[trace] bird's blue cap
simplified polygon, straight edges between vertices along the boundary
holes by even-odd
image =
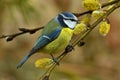
[[[62,12],[61,15],[65,15],[63,16],[71,18],[77,17],[75,15],[69,12]]]

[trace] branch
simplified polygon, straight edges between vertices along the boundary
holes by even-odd
[[[115,5],[110,9],[106,12],[106,14],[102,16],[98,19],[90,26],[92,28],[88,29],[85,33],[84,32],[82,36],[78,36],[80,37],[75,41],[72,43],[73,48],[75,46],[89,34],[101,21],[103,21],[104,18],[109,16],[113,11],[120,7],[120,0],[117,4],[116,2],[116,5]],[[57,65],[56,63],[53,63],[53,65],[38,79],[40,80],[49,80],[50,75],[53,70],[54,70]],[[65,51],[58,56],[57,58],[59,62],[70,52],[72,51],[66,51],[66,48]]]
[[[2,35],[0,38],[0,39],[5,38],[6,38],[6,41],[11,41],[18,36],[28,33],[32,34],[39,30],[44,28],[44,26],[40,27],[33,29],[20,28],[19,27],[19,31],[22,31],[14,34],[6,35]]]
[[[106,3],[103,4],[101,8],[103,8],[116,3],[120,1],[118,0],[113,0],[113,1]],[[86,11],[81,13],[72,13],[75,15],[78,17],[79,17],[86,14],[92,13],[92,11],[88,10],[90,11]]]

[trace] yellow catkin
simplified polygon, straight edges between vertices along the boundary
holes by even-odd
[[[110,30],[110,23],[109,25],[106,21],[102,21],[104,22],[101,22],[99,30],[99,32],[102,36],[106,36]]]
[[[35,63],[35,67],[38,68],[45,69],[49,68],[52,64],[53,60],[49,58],[41,58],[43,59],[38,59]]]
[[[100,10],[96,10],[92,12],[92,17],[97,18],[98,18],[104,15],[105,13],[105,11]]]
[[[82,3],[84,8],[86,8],[88,10],[97,10],[101,8],[101,5],[98,0],[83,0]]]
[[[87,26],[83,23],[79,23],[81,24],[77,24],[77,26],[75,28],[73,33],[76,35],[81,33],[87,30]]]

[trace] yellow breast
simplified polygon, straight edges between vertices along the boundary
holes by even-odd
[[[64,50],[69,43],[73,34],[73,30],[72,30],[68,28],[63,28],[59,36],[53,41],[47,45],[42,49],[42,52],[54,54],[54,53],[58,53]]]

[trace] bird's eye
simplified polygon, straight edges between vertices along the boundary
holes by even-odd
[[[69,20],[79,23],[79,20],[71,19]]]
[[[73,21],[75,21],[77,20],[71,19],[69,20]]]

